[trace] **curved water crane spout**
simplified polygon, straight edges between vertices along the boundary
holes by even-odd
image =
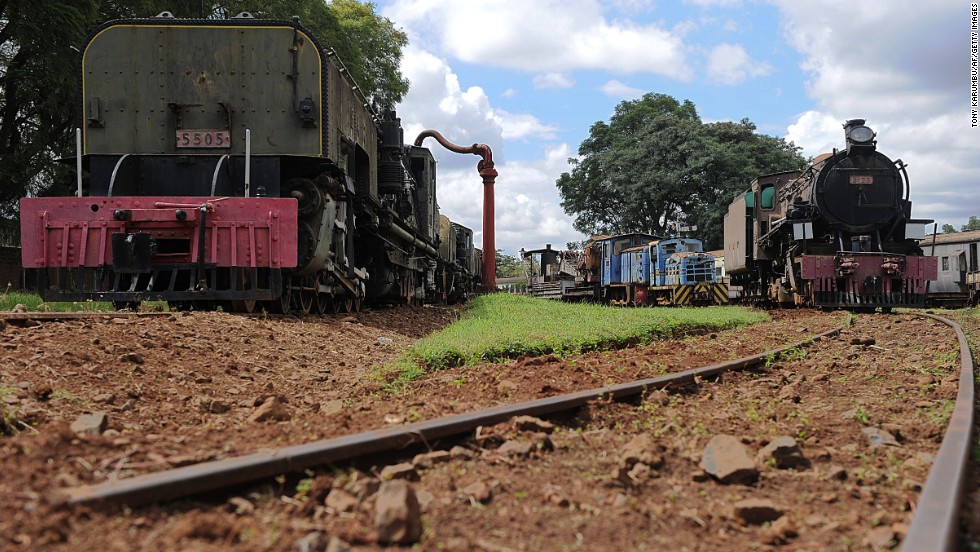
[[[495,250],[494,213],[494,194],[493,187],[498,174],[494,167],[491,148],[485,144],[474,144],[470,146],[459,146],[448,141],[438,132],[434,130],[423,130],[415,140],[414,145],[420,148],[425,138],[430,137],[434,138],[445,148],[455,153],[480,155],[482,159],[478,163],[477,168],[484,184],[483,242],[482,267],[482,285],[485,291],[496,291],[495,270]]]

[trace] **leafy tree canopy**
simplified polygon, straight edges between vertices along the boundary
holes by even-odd
[[[731,199],[758,175],[804,167],[806,162],[798,147],[782,139],[755,133],[756,127],[751,121],[703,123],[691,101],[679,102],[669,95],[649,93],[639,99],[621,102],[608,123],[600,121],[594,124],[579,149],[579,158],[570,159],[572,170],[561,175],[557,182],[564,210],[575,218],[574,225],[577,230],[589,234],[642,232],[665,236],[669,224],[676,222],[698,226],[698,235],[708,248],[719,248],[722,242],[723,218]]]
[[[967,224],[961,226],[961,229],[958,231],[953,225],[946,223],[942,225],[942,233],[947,234],[954,233],[961,231],[963,232],[980,230],[980,219],[976,216],[970,216]]]
[[[247,10],[258,18],[290,19],[294,15],[319,38],[324,47],[333,48],[367,97],[382,105],[394,105],[405,95],[409,84],[399,71],[402,49],[407,43],[407,36],[389,20],[376,14],[374,3],[352,0],[233,0],[222,2],[205,2],[201,0],[45,0],[36,3],[23,0],[0,0],[0,218],[16,214],[16,199],[30,192],[37,193],[65,176],[70,169],[52,162],[56,157],[73,155],[73,129],[76,124],[76,49],[81,47],[91,29],[103,21],[117,18],[150,17],[166,10],[181,18],[225,18]]]
[[[523,268],[521,261],[516,257],[504,254],[503,250],[497,248],[495,257],[496,267],[496,278],[516,277],[524,275]]]

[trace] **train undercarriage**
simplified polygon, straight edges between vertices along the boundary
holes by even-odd
[[[921,307],[925,305],[925,282],[935,278],[935,264],[929,262],[923,257],[881,252],[877,253],[859,252],[839,252],[834,255],[805,255],[798,257],[787,256],[779,271],[773,269],[772,264],[759,262],[751,269],[730,273],[731,285],[739,289],[736,299],[740,302],[765,307],[792,306],[874,311],[879,308],[888,311],[897,307]]]

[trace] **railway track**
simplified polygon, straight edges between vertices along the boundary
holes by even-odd
[[[379,430],[184,467],[101,484],[65,489],[59,498],[72,505],[136,505],[169,500],[223,489],[323,465],[335,465],[382,453],[397,454],[407,448],[452,437],[469,435],[479,428],[493,425],[517,416],[556,416],[579,408],[598,399],[626,400],[658,389],[682,386],[699,379],[715,377],[728,371],[750,368],[772,360],[780,354],[838,334],[843,328],[835,328],[807,340],[767,352],[673,374],[542,399],[466,413]],[[957,333],[960,349],[959,390],[941,447],[917,503],[915,515],[903,543],[903,550],[953,550],[956,544],[956,527],[962,500],[970,433],[973,423],[973,362],[962,331],[955,323],[939,317],[926,315],[952,327]]]
[[[967,475],[970,441],[974,423],[975,383],[973,358],[965,335],[959,325],[945,318],[929,314],[930,318],[937,319],[955,330],[960,349],[960,363],[959,386],[954,408],[938,454],[930,472],[929,477],[918,501],[918,508],[908,533],[902,544],[902,551],[956,550],[957,546],[957,528]]]

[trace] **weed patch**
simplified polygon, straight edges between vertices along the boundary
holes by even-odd
[[[423,365],[429,369],[436,370],[484,361],[494,362],[518,357],[551,354],[559,356],[639,345],[671,337],[744,326],[770,320],[767,314],[736,307],[680,308],[638,308],[632,309],[586,304],[572,304],[515,295],[496,294],[479,297],[470,304],[458,322],[413,344],[406,350],[402,361],[409,365]]]

